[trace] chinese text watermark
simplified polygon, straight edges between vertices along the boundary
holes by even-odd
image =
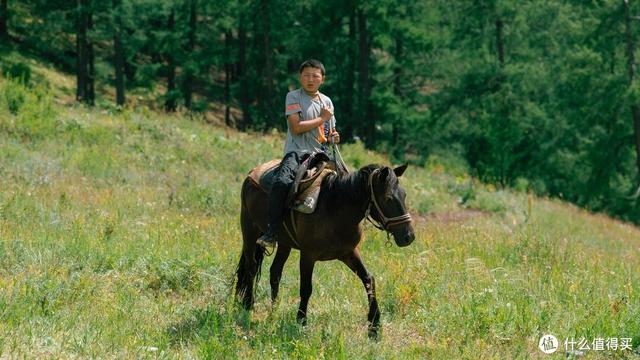
[[[632,338],[620,337],[598,337],[591,339],[583,337],[576,338],[574,337],[567,337],[561,344],[554,335],[546,334],[541,337],[538,345],[541,351],[547,354],[551,354],[562,348],[567,352],[586,351],[621,351],[632,350]]]

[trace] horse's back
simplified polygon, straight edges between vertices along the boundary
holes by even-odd
[[[259,188],[266,192],[268,192],[275,179],[275,171],[282,159],[274,159],[267,162],[258,165],[251,170],[248,174],[248,178]]]

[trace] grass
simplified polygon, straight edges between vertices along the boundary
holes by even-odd
[[[446,163],[430,160],[425,168],[411,167],[402,179],[415,220],[416,242],[404,249],[386,245],[386,236],[368,225],[361,253],[370,271],[376,276],[383,326],[381,339],[373,343],[366,336],[366,294],[358,278],[339,262],[327,262],[316,265],[308,326],[302,329],[294,320],[298,299],[298,252],[293,252],[283,274],[279,303],[270,305],[267,269],[272,259],[266,259],[253,313],[240,310],[231,296],[233,275],[240,251],[239,190],[245,175],[254,165],[281,155],[282,135],[239,133],[184,116],[159,114],[144,110],[97,108],[58,105],[44,85],[25,86],[0,79],[0,102],[0,354],[7,357],[65,358],[302,358],[306,359],[521,358],[546,358],[536,346],[541,335],[550,333],[559,338],[633,338],[633,351],[586,351],[584,358],[640,358],[640,274],[640,229],[557,201],[482,185],[460,171],[448,172]],[[384,156],[366,151],[360,144],[343,145],[342,153],[350,166],[387,161]],[[15,96],[22,97],[15,111],[8,111]],[[555,357],[577,356],[560,351]]]

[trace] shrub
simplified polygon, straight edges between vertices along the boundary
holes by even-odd
[[[500,191],[497,192],[493,191],[478,191],[473,199],[467,203],[468,207],[473,209],[482,210],[494,213],[500,214],[504,214],[507,210],[506,195],[504,192]]]
[[[523,192],[524,192],[528,191],[531,186],[529,182],[526,178],[518,177],[515,181],[513,185],[513,187],[516,191]]]
[[[25,89],[21,86],[10,81],[3,87],[2,96],[7,108],[12,115],[17,115],[20,109],[25,102],[26,98],[26,93]]]
[[[2,71],[3,75],[8,78],[19,82],[25,85],[29,84],[31,77],[31,69],[28,64],[20,63],[15,63],[17,64],[5,65],[3,66]]]
[[[44,88],[38,87],[28,89],[24,84],[11,80],[6,81],[0,81],[0,109],[6,108],[12,116],[6,116],[0,117],[0,131],[26,139],[34,139],[55,136],[57,132],[58,124],[53,106],[51,97]]]

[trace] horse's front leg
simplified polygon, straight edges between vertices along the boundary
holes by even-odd
[[[312,276],[315,260],[308,258],[305,254],[301,252],[300,257],[300,296],[301,298],[299,308],[297,314],[297,320],[301,325],[306,325],[307,321],[307,309],[308,301],[311,295],[312,291]]]
[[[366,290],[369,306],[368,318],[369,325],[368,334],[370,338],[377,338],[379,326],[380,326],[380,314],[376,297],[375,288],[375,279],[367,270],[363,263],[357,247],[352,253],[340,259],[342,261],[360,278],[364,285]]]
[[[278,295],[280,281],[284,265],[289,257],[291,251],[291,247],[286,246],[280,243],[277,248],[276,255],[272,264],[270,268],[270,276],[271,294],[272,302],[275,303]]]

